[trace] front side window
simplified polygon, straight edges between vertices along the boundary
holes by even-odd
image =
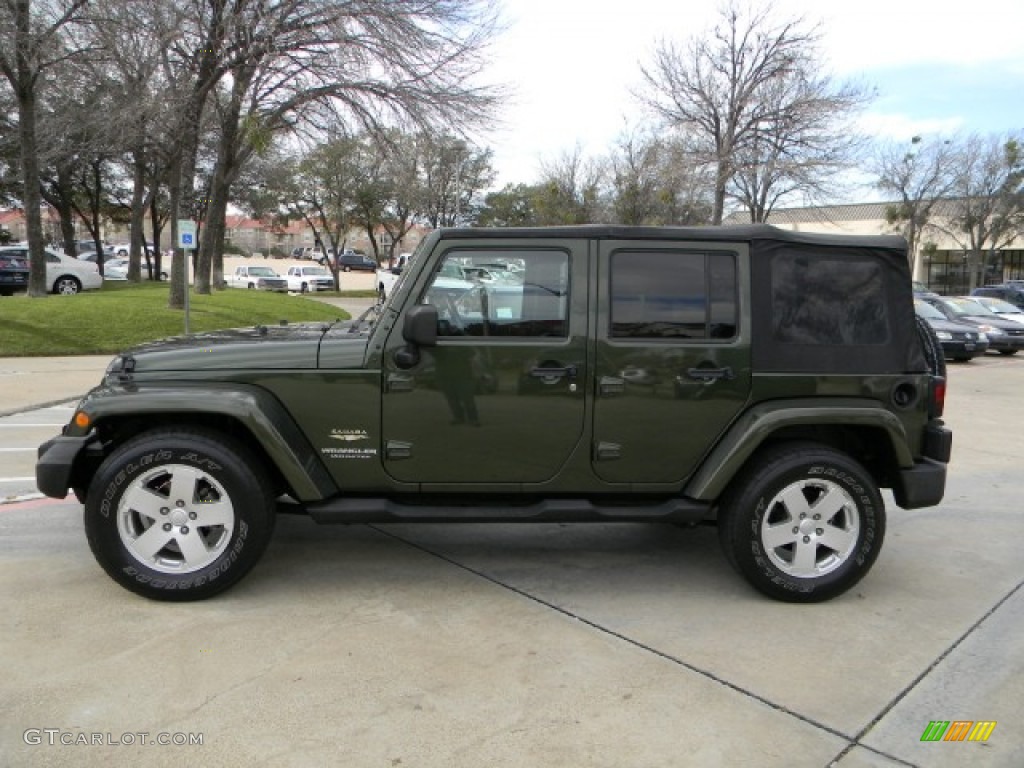
[[[731,339],[737,334],[737,282],[735,256],[729,253],[661,251],[617,251],[611,257],[611,306],[610,337],[620,339]]]
[[[445,255],[423,297],[423,302],[437,307],[439,316],[438,335],[444,337],[564,337],[568,335],[569,257],[565,251],[547,249],[529,250],[487,250],[459,249],[450,251]],[[505,268],[512,263],[516,268]]]

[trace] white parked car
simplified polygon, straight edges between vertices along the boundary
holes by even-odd
[[[51,249],[45,249],[47,282],[48,290],[56,294],[74,295],[83,290],[99,289],[104,281],[95,263],[65,256]],[[28,259],[28,245],[0,246],[0,253],[13,254],[21,258]]]
[[[115,258],[104,261],[103,268],[103,280],[123,281],[127,279],[127,274],[129,266],[129,260],[126,258]]]
[[[334,279],[328,270],[320,266],[293,266],[288,269],[286,276],[289,291],[304,293],[316,291],[334,290]]]
[[[230,287],[276,291],[285,291],[289,290],[288,282],[284,277],[277,274],[271,267],[259,265],[257,266],[241,265],[236,267],[234,274],[225,275],[225,282]]]

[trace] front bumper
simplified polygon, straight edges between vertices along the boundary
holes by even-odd
[[[75,437],[58,436],[42,444],[38,449],[38,459],[36,465],[36,484],[40,492],[49,497],[60,499],[66,498],[68,489],[72,486],[72,477],[76,461],[80,454],[94,438],[93,434]]]
[[[942,341],[941,345],[945,356],[949,358],[960,359],[967,359],[975,357],[985,353],[989,347],[989,342],[985,341],[978,341],[974,342],[959,340]]]
[[[989,337],[989,350],[1002,352],[1005,351],[1018,351],[1024,349],[1024,336],[1004,334],[999,336],[994,335]]]

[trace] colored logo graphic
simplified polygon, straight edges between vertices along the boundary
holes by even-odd
[[[930,721],[922,734],[920,741],[954,741],[961,742],[965,741],[980,742],[987,741],[996,726],[997,721]]]

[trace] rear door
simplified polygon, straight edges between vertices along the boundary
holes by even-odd
[[[741,270],[747,259],[744,244],[632,241],[603,241],[598,248],[598,305],[596,339],[593,470],[603,481],[628,483],[677,483],[688,477],[711,446],[739,412],[749,395],[751,381],[749,331],[740,324]]]

